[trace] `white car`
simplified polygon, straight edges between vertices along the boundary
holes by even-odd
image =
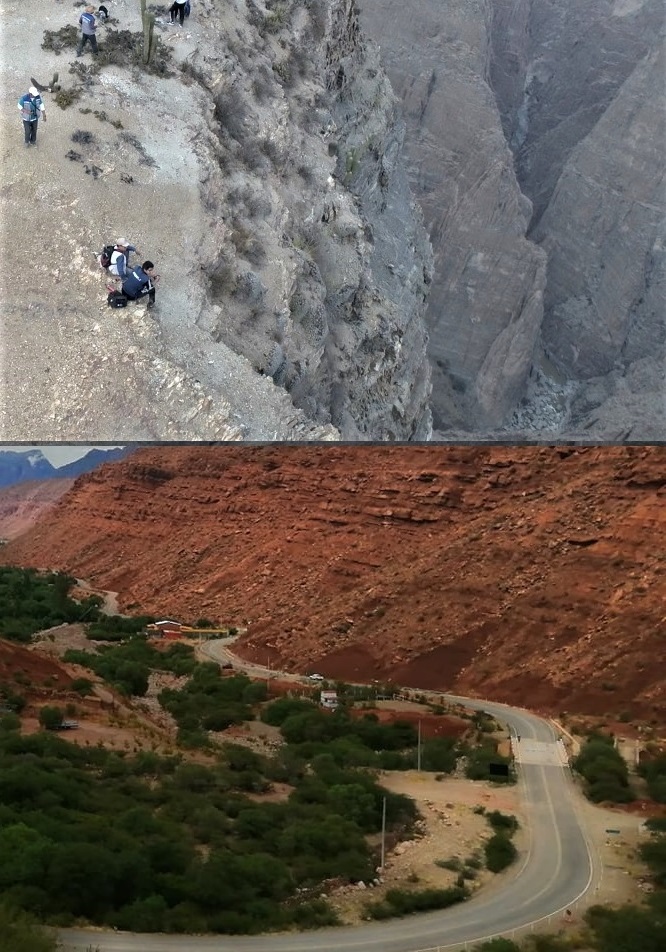
[[[314,674],[309,675],[309,679],[315,681],[321,681],[325,680],[324,676],[321,676],[323,675],[316,673],[312,673]]]

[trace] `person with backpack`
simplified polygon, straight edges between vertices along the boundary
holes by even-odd
[[[132,252],[136,253],[137,249],[125,239],[121,239],[114,245],[105,245],[98,259],[100,266],[107,271],[115,278],[124,278],[128,272],[129,266],[129,257]]]
[[[134,270],[127,275],[122,285],[122,292],[123,296],[130,300],[138,300],[143,297],[148,296],[149,299],[147,307],[152,308],[155,304],[155,287],[152,280],[154,276],[154,263],[146,259],[141,266],[137,266]]]
[[[46,118],[45,107],[39,92],[35,86],[31,86],[28,92],[18,100],[18,107],[21,112],[24,127],[25,143],[26,147],[32,144],[37,145],[37,129],[40,116],[46,123]]]
[[[83,48],[86,43],[90,43],[93,55],[97,56],[98,50],[96,35],[97,23],[94,13],[95,9],[93,5],[87,5],[84,11],[80,16],[78,21],[81,31],[75,55],[79,58],[82,54]]]
[[[129,258],[131,253],[137,251],[136,247],[132,245],[125,239],[121,239],[116,244],[111,255],[108,269],[109,273],[115,277],[125,278],[128,272],[129,266]]]

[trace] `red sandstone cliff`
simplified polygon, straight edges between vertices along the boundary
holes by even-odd
[[[591,448],[403,446],[294,446],[275,444],[263,448],[244,445],[155,447],[78,479],[73,489],[34,528],[5,548],[7,561],[65,570],[119,593],[121,605],[192,620],[204,616],[249,627],[240,651],[260,661],[350,678],[390,676],[402,683],[485,695],[541,709],[619,713],[624,710],[662,721],[666,712],[666,598],[664,546],[666,481],[666,447]]]

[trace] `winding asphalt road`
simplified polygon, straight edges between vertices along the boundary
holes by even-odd
[[[505,705],[444,695],[446,699],[476,709],[482,709],[510,727],[524,801],[524,812],[528,820],[528,851],[519,867],[497,888],[482,892],[473,900],[442,911],[356,927],[319,930],[315,932],[254,937],[203,937],[74,931],[62,931],[61,938],[66,952],[98,947],[101,952],[434,952],[474,942],[534,923],[568,907],[590,887],[596,874],[594,860],[576,813],[571,782],[562,747],[551,725],[540,717]],[[228,650],[228,641],[205,644],[203,652],[222,661],[233,660],[238,667],[268,676],[268,669],[247,665]]]

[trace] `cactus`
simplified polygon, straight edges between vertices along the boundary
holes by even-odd
[[[146,0],[141,0],[141,10],[144,40],[143,47],[143,62],[148,63],[153,59],[157,45],[157,39],[154,35],[155,14],[146,12]]]

